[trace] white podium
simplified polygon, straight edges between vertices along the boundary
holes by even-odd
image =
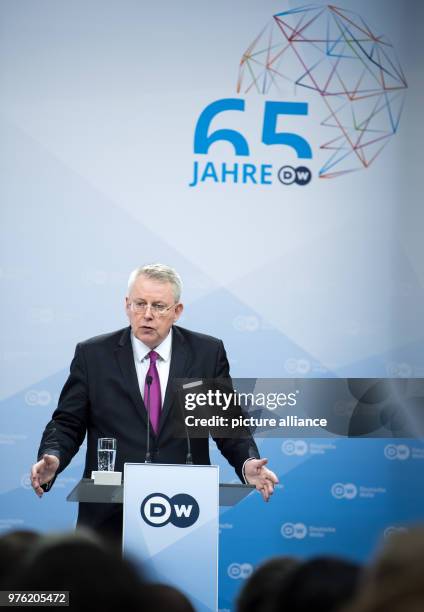
[[[135,560],[140,560],[144,569],[152,581],[173,584],[187,595],[198,612],[217,611],[218,585],[219,484],[219,468],[215,466],[143,464],[125,464],[124,473],[123,545],[124,555]]]
[[[215,612],[217,608],[218,582],[218,556],[219,506],[234,506],[254,490],[253,486],[240,484],[219,484],[219,470],[218,466],[148,464],[144,463],[127,463],[124,467],[124,485],[95,485],[92,479],[82,479],[67,497],[67,501],[90,503],[123,503],[123,552],[136,564],[140,564],[143,570],[151,580],[171,584],[182,590],[191,601],[197,612]]]

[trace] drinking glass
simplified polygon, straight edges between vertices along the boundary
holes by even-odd
[[[116,450],[116,438],[98,438],[98,471],[114,471],[115,466]]]

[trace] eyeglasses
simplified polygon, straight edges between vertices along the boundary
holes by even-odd
[[[141,314],[145,314],[149,307],[153,314],[157,316],[161,316],[165,315],[167,311],[176,306],[176,304],[172,304],[171,306],[167,306],[161,303],[157,303],[149,304],[144,301],[140,300],[135,300],[129,304],[134,313]]]

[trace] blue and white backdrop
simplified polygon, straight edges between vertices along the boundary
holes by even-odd
[[[422,178],[423,8],[420,0],[341,0],[336,6],[265,0],[157,2],[113,1],[4,0],[0,7],[2,249],[0,267],[2,293],[0,530],[28,527],[47,530],[71,527],[76,509],[64,499],[81,476],[83,449],[41,502],[30,490],[28,475],[44,427],[54,409],[77,341],[126,325],[123,303],[129,271],[142,263],[161,261],[176,267],[183,277],[185,310],[181,325],[223,338],[235,377],[422,377],[424,373],[424,295]],[[280,440],[257,441],[283,483],[268,506],[256,495],[221,515],[220,608],[230,609],[235,593],[257,563],[273,554],[340,553],[359,560],[368,559],[381,535],[422,518],[424,505],[422,486],[424,449],[418,440]],[[234,480],[234,473],[211,451],[225,481]]]

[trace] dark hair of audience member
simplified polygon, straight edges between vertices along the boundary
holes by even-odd
[[[168,611],[169,612],[195,612],[195,610],[186,596],[180,591],[172,586],[164,584],[148,584],[146,587],[146,591],[148,598],[152,603],[156,612]]]
[[[3,584],[13,572],[16,572],[26,555],[36,543],[41,536],[33,530],[16,530],[6,533],[0,537],[0,584]]]
[[[334,612],[350,602],[354,597],[357,591],[361,569],[356,563],[331,557],[318,557],[304,562],[292,571],[283,584],[276,597],[276,604],[272,612]]]
[[[267,612],[273,605],[276,593],[281,587],[287,576],[299,563],[296,559],[282,556],[273,558],[259,565],[243,586],[237,599],[237,612]]]
[[[6,588],[22,590],[70,591],[70,609],[81,610],[98,610],[104,612],[120,610],[142,612],[145,606],[150,607],[142,578],[133,566],[100,541],[98,537],[88,532],[80,532],[56,536],[46,536],[39,541],[31,552],[27,554],[26,561],[12,577]]]
[[[424,608],[424,527],[414,527],[406,532],[396,532],[381,544],[377,553],[375,559],[364,574],[360,590],[356,599],[350,607],[345,610],[349,612],[421,612]]]

